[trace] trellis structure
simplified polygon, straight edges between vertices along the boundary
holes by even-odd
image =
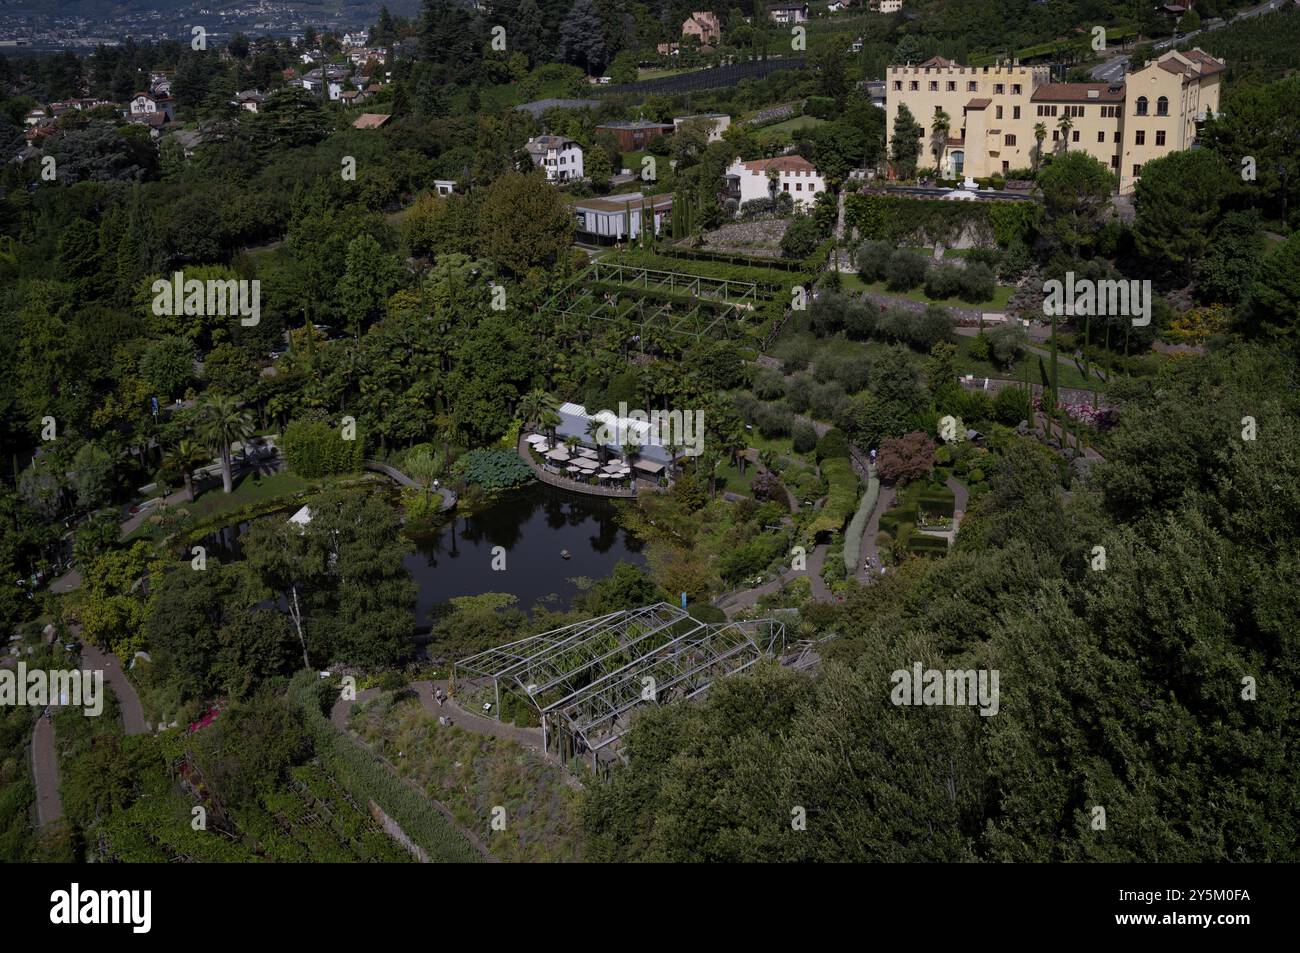
[[[500,717],[503,695],[526,701],[538,713],[546,751],[564,763],[576,756],[590,757],[593,766],[614,756],[636,710],[643,706],[670,704],[699,696],[720,678],[745,671],[766,658],[779,657],[785,650],[785,625],[774,619],[725,623],[704,623],[666,602],[613,613],[526,638],[453,663],[452,690],[461,701],[475,707],[487,702],[494,717]]]
[[[596,261],[552,296],[541,308],[542,313],[554,316],[563,325],[571,321],[629,322],[640,326],[643,331],[656,330],[697,339],[734,336],[744,316],[762,302],[757,283]],[[638,296],[638,290],[686,297],[679,301],[653,301],[650,295]]]

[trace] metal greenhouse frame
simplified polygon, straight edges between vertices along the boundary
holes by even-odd
[[[612,757],[637,708],[648,704],[663,705],[693,698],[705,692],[715,680],[750,669],[762,659],[779,657],[785,652],[785,625],[774,619],[724,623],[702,623],[677,607],[663,603],[612,613],[526,638],[453,663],[452,691],[466,702],[489,702],[491,715],[499,719],[503,692],[526,700],[539,714],[545,751],[565,764],[574,756],[589,756],[594,769],[599,759]]]

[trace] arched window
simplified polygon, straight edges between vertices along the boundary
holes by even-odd
[[[1144,96],[1137,98],[1136,105],[1136,115],[1140,116],[1144,116],[1148,114],[1148,99]]]
[[[1159,116],[1167,116],[1169,102],[1167,97],[1162,96],[1157,99],[1156,114]]]

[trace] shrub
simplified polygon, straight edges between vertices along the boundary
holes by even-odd
[[[981,330],[971,341],[969,349],[969,354],[972,359],[978,361],[986,361],[989,359],[991,350],[989,338],[986,331]]]
[[[866,388],[870,375],[870,368],[871,364],[869,355],[864,353],[841,357],[833,361],[828,361],[830,377],[839,382],[846,393],[856,393]]]
[[[833,427],[825,433],[816,443],[816,456],[819,461],[830,458],[849,458],[848,440],[844,432]]]
[[[814,218],[810,215],[798,214],[790,221],[783,235],[780,244],[783,256],[788,259],[803,259],[810,255],[817,247],[821,239],[821,232]]]
[[[784,396],[785,388],[785,379],[783,375],[770,368],[761,368],[755,376],[752,387],[753,393],[763,400],[773,400]]]
[[[818,296],[813,302],[810,312],[810,320],[813,331],[819,337],[832,336],[844,327],[846,314],[852,304],[852,299],[836,292],[827,292]]]
[[[848,399],[842,386],[837,381],[830,381],[825,383],[814,384],[811,389],[809,407],[813,416],[821,420],[827,420],[834,419],[839,412],[842,404]]]
[[[1029,393],[1024,389],[1017,387],[1004,387],[997,392],[993,400],[993,417],[999,423],[1013,427],[1022,421],[1027,421],[1031,419],[1031,405]]]
[[[790,435],[794,421],[794,413],[787,405],[776,403],[768,403],[761,406],[757,411],[754,422],[763,436],[771,438]]]
[[[300,476],[312,478],[333,474],[360,471],[363,465],[363,443],[359,440],[343,440],[339,431],[320,421],[293,421],[286,427],[279,444],[290,471]]]
[[[987,264],[973,263],[962,269],[959,282],[959,295],[962,300],[972,303],[978,303],[991,300],[995,294],[996,283],[993,271]]]
[[[1019,359],[1027,344],[1027,336],[1021,327],[1009,324],[996,327],[984,333],[988,344],[988,356],[995,363],[1003,367],[1009,367]]]
[[[875,332],[879,312],[872,304],[864,300],[854,299],[846,310],[843,316],[843,328],[847,336],[852,340],[863,341],[870,339]]]
[[[786,384],[786,402],[795,413],[805,413],[811,405],[813,389],[816,383],[811,374],[801,373],[788,378]]]
[[[894,250],[888,243],[876,241],[865,241],[858,249],[855,262],[862,280],[869,283],[885,280],[887,267]]]
[[[791,373],[803,370],[808,366],[811,360],[813,351],[813,343],[805,336],[793,338],[783,343],[774,350],[774,356],[781,360],[785,373]]]
[[[813,451],[817,445],[818,439],[814,426],[809,421],[797,421],[794,425],[792,435],[794,452],[805,453]]]
[[[906,342],[916,349],[928,353],[937,344],[949,341],[953,335],[951,318],[947,310],[938,305],[932,304],[921,314],[913,316],[907,327]]]
[[[877,468],[884,479],[904,484],[914,482],[929,474],[934,464],[935,445],[928,435],[918,431],[899,438],[886,438],[881,442],[877,462]]]
[[[751,483],[751,490],[754,498],[761,501],[777,501],[783,503],[787,502],[785,489],[779,478],[769,470],[764,470],[755,475]]]
[[[929,269],[925,279],[924,288],[925,294],[932,299],[945,299],[956,297],[961,286],[963,269],[952,265],[938,265]]]
[[[900,249],[891,255],[887,264],[885,278],[887,287],[894,291],[909,291],[924,283],[928,266],[926,259],[917,253]]]

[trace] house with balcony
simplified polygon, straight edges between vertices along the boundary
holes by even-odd
[[[582,178],[584,174],[583,150],[575,141],[566,137],[551,135],[543,135],[530,139],[525,145],[525,151],[535,166],[544,170],[548,181],[553,182],[562,182]]]
[[[725,172],[727,195],[743,204],[753,200],[774,199],[782,193],[789,194],[797,207],[811,207],[820,193],[826,190],[825,180],[813,164],[800,155],[787,155],[773,158],[747,161],[736,160]]]

